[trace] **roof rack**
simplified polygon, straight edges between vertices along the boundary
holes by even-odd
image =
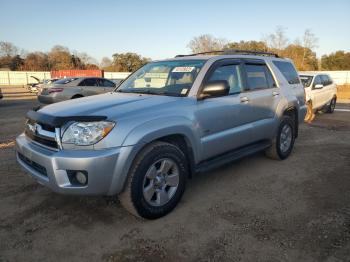
[[[251,55],[270,56],[274,57],[279,58],[279,57],[276,53],[259,51],[249,50],[231,49],[227,49],[225,50],[219,50],[203,52],[186,55],[177,55],[174,57],[184,57],[201,55],[210,54],[218,54],[227,55],[236,54]]]

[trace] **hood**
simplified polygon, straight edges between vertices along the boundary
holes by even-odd
[[[153,95],[118,93],[112,92],[114,93],[109,93],[70,100],[49,105],[39,110],[41,113],[60,117],[79,116],[105,116],[109,119],[114,119],[129,116],[133,113],[141,114],[146,113],[151,111],[153,113],[159,110],[163,111],[169,108],[174,102],[187,100],[186,97],[177,97]],[[177,102],[175,106],[179,106]]]
[[[34,79],[39,83],[40,83],[40,79],[34,76],[29,76]]]

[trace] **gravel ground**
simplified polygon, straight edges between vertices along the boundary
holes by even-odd
[[[58,195],[38,184],[20,169],[15,160],[13,139],[23,128],[25,112],[36,104],[35,100],[0,101],[0,261],[154,261],[163,260],[171,261],[350,261],[350,112],[342,110],[331,115],[319,114],[311,125],[302,124],[293,154],[286,161],[273,161],[260,154],[248,157],[214,171],[197,175],[189,181],[183,199],[175,210],[166,217],[153,221],[140,220],[128,214],[120,205],[117,200],[98,197],[78,197]],[[348,104],[337,108],[348,109]]]

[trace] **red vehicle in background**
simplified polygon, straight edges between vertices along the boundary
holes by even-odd
[[[51,77],[54,78],[58,78],[77,77],[104,77],[104,71],[102,70],[54,70],[56,71],[51,71]]]

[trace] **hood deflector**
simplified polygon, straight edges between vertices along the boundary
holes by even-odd
[[[54,116],[41,113],[37,111],[32,110],[27,113],[27,118],[28,118],[35,121],[36,122],[49,125],[53,127],[60,127],[64,125],[66,123],[72,121],[89,122],[106,120],[108,118],[105,116],[63,116],[65,117],[59,116]]]

